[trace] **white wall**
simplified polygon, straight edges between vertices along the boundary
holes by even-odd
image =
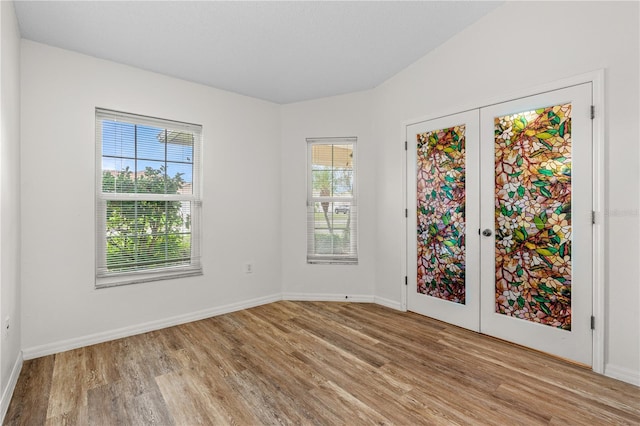
[[[0,52],[0,157],[0,318],[3,324],[6,317],[10,318],[9,331],[0,332],[0,391],[2,396],[0,403],[1,419],[4,414],[9,402],[21,363],[20,351],[21,347],[20,271],[20,97],[20,38],[13,3],[2,1],[0,5],[0,37],[1,41]]]
[[[281,293],[280,236],[280,118],[278,105],[226,92],[28,41],[22,40],[22,240],[23,346],[26,358],[167,324],[279,298]],[[94,207],[95,157],[94,107],[99,107],[201,124],[203,128],[203,276],[94,290]],[[244,261],[254,261],[254,273],[245,275],[242,271]]]
[[[282,257],[283,291],[286,298],[306,299],[339,300],[373,301],[374,292],[375,218],[375,145],[371,132],[371,91],[357,93],[286,105],[282,107],[281,183],[282,193]],[[339,137],[354,136],[358,137],[356,158],[358,209],[358,239],[359,265],[323,265],[306,263],[306,181],[307,177],[306,156],[307,149],[306,137]]]
[[[602,68],[606,70],[606,117],[607,173],[606,180],[608,211],[605,219],[608,229],[606,287],[606,374],[640,383],[640,347],[639,268],[640,249],[637,237],[639,230],[639,146],[638,139],[639,11],[637,2],[515,2],[505,4],[391,79],[375,90],[374,132],[378,145],[377,182],[377,210],[376,295],[400,301],[402,288],[398,283],[403,275],[402,238],[404,232],[402,174],[403,152],[400,146],[402,123],[415,118],[434,116],[443,111],[454,112],[457,108],[479,106],[498,97]]]

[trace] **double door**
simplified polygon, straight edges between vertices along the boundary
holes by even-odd
[[[409,310],[450,323],[588,365],[592,364],[592,167],[591,82],[406,126],[408,146],[408,223],[407,227],[408,257],[407,306]]]

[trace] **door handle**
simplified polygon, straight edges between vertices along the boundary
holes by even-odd
[[[482,235],[488,237],[492,235],[492,231],[490,229],[486,229],[482,231]]]

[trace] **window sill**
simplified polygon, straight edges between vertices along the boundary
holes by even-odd
[[[307,264],[318,264],[323,265],[321,264],[329,265],[327,264],[344,265],[358,265],[358,259],[343,259],[329,258],[331,259],[323,258],[307,258]]]
[[[126,285],[173,279],[204,275],[203,274],[202,268],[190,266],[173,269],[169,268],[153,272],[137,272],[105,275],[101,276],[96,276],[95,288],[100,289]]]

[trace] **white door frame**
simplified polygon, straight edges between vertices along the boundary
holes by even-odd
[[[605,292],[605,237],[606,225],[604,212],[606,208],[605,189],[605,96],[604,91],[605,73],[604,69],[594,71],[530,88],[526,88],[510,94],[482,100],[465,105],[403,122],[400,131],[401,149],[405,150],[402,167],[403,197],[403,207],[401,213],[404,220],[402,239],[402,270],[404,276],[401,280],[401,309],[407,311],[408,286],[405,284],[409,269],[408,244],[414,242],[407,239],[408,219],[405,214],[408,208],[407,179],[407,157],[405,136],[407,126],[434,119],[538,94],[585,83],[592,83],[592,96],[595,113],[592,123],[593,135],[593,204],[594,217],[592,257],[593,273],[593,315],[595,322],[593,333],[593,347],[592,370],[597,373],[604,374],[604,349],[606,321]]]

